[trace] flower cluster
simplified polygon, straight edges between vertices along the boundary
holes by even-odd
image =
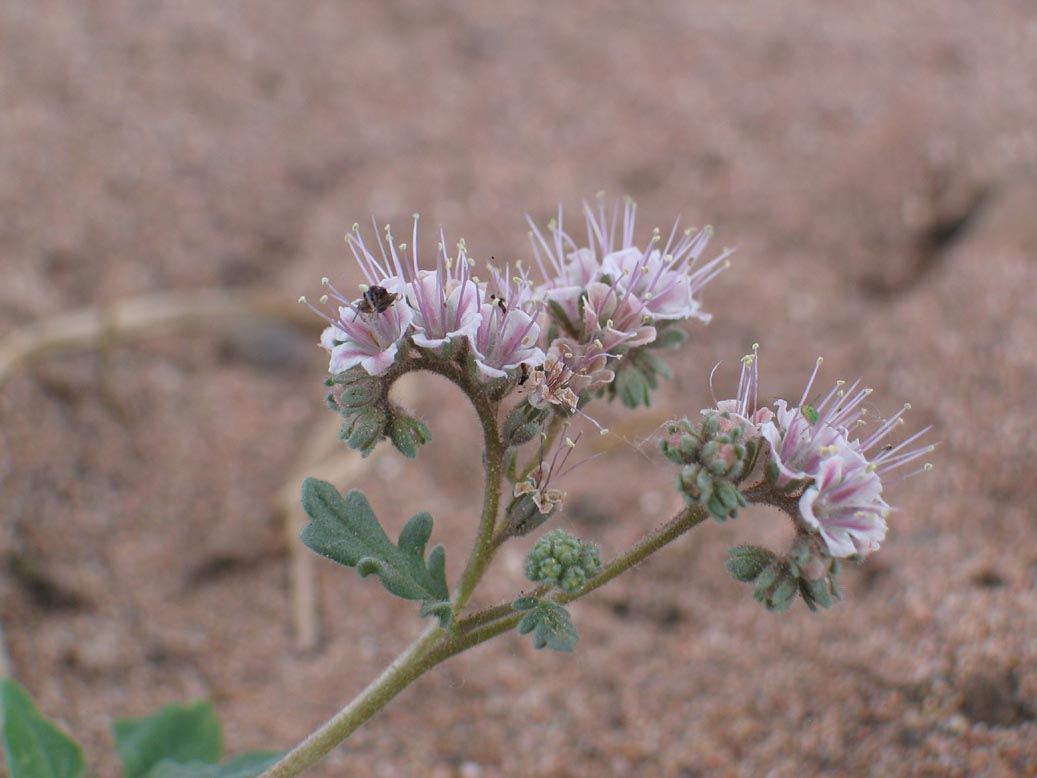
[[[804,531],[821,535],[829,554],[835,558],[862,557],[876,550],[885,537],[890,507],[883,495],[891,473],[933,451],[934,445],[916,446],[916,442],[929,430],[928,426],[898,443],[882,443],[903,424],[908,405],[886,420],[872,423],[870,410],[863,404],[872,392],[857,381],[850,385],[840,380],[818,400],[809,399],[821,362],[820,358],[797,405],[793,406],[781,398],[774,403],[777,412],[757,407],[758,379],[757,346],[752,354],[744,358],[737,398],[718,403],[717,410],[732,417],[752,435],[757,435],[767,442],[765,472],[768,485],[786,499],[797,498],[798,522]],[[896,481],[930,469],[929,464],[898,477]]]
[[[441,231],[433,269],[422,268],[418,252],[418,218],[415,214],[410,245],[397,243],[388,225],[370,246],[356,224],[345,239],[365,279],[357,298],[344,294],[325,277],[321,308],[310,306],[328,322],[320,343],[330,354],[329,372],[337,375],[360,366],[370,377],[384,374],[413,347],[447,359],[466,349],[481,382],[519,378],[526,387],[528,403],[536,409],[554,409],[566,415],[576,412],[581,398],[604,391],[616,378],[616,362],[631,352],[661,342],[660,333],[681,320],[709,321],[698,297],[702,288],[729,264],[727,251],[709,261],[698,263],[712,235],[711,229],[679,231],[677,223],[664,243],[657,227],[643,248],[634,242],[636,205],[628,199],[621,209],[618,200],[610,217],[600,197],[597,210],[584,203],[587,238],[582,244],[562,229],[562,210],[543,232],[530,221],[535,262],[544,279],[536,284],[521,262],[499,269],[488,265],[488,280],[479,280],[463,240],[451,255]]]

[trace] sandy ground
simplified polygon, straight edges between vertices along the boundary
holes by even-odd
[[[818,353],[828,378],[865,376],[883,413],[910,400],[916,425],[936,424],[935,472],[899,485],[891,533],[882,551],[845,576],[846,601],[827,613],[766,614],[722,568],[727,546],[737,542],[783,543],[788,531],[776,515],[755,510],[724,526],[710,524],[572,610],[583,639],[575,657],[533,651],[526,639],[510,635],[436,669],[330,758],[314,775],[573,778],[585,776],[1034,776],[1037,771],[1037,521],[1034,513],[1037,356],[1037,6],[1027,0],[879,2],[618,3],[202,2],[40,0],[0,4],[0,329],[4,332],[78,308],[155,292],[215,287],[315,294],[321,275],[353,279],[341,234],[373,213],[404,224],[412,212],[465,238],[476,257],[528,257],[522,213],[544,219],[560,200],[572,207],[599,189],[637,197],[645,230],[681,214],[692,224],[714,223],[720,243],[737,246],[736,265],[706,292],[715,322],[697,330],[653,408],[635,415],[602,414],[623,437],[567,483],[571,502],[558,524],[600,541],[606,556],[621,549],[676,506],[669,469],[648,439],[661,420],[709,404],[708,370],[724,359],[717,381],[733,381],[736,359],[759,340],[766,396],[797,396]],[[324,368],[314,325],[304,329],[278,324],[148,337],[105,349],[64,352],[21,367],[0,393],[0,609],[15,676],[85,744],[99,776],[116,775],[109,722],[179,699],[206,697],[219,706],[229,750],[289,747],[347,700],[422,628],[413,609],[348,571],[321,565],[325,641],[316,653],[293,651],[286,552],[274,496],[321,418]],[[472,415],[451,388],[431,381],[417,406],[437,437],[415,465],[390,454],[371,466],[362,484],[389,525],[428,507],[456,577],[476,511],[469,486],[480,462]],[[521,586],[519,546],[501,556],[486,602]]]

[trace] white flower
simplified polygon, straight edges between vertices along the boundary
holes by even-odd
[[[619,294],[628,293],[639,302],[650,319],[667,320],[698,319],[707,323],[711,317],[703,311],[696,294],[730,264],[728,250],[699,266],[699,261],[713,234],[711,228],[678,230],[679,222],[675,223],[665,244],[660,247],[661,236],[657,228],[643,249],[634,242],[636,204],[627,197],[620,220],[618,200],[611,216],[605,213],[603,198],[599,198],[597,211],[584,202],[584,214],[587,230],[587,246],[580,246],[563,228],[563,211],[548,225],[547,236],[530,220],[532,244],[535,258],[545,280],[543,291],[549,298],[564,301],[577,299],[595,282],[605,282]]]
[[[396,298],[386,309],[364,312],[358,309],[356,305],[339,306],[337,318],[326,317],[330,323],[321,336],[321,346],[330,352],[329,372],[336,374],[347,371],[359,364],[372,376],[381,374],[394,363],[398,350],[398,344],[407,333],[413,318],[413,312],[403,300],[401,292],[404,286],[401,278],[384,279],[379,285]]]

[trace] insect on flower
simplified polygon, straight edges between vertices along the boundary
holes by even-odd
[[[533,369],[526,363],[522,363],[520,366],[520,377],[517,386],[522,387],[529,379]]]
[[[374,285],[364,289],[362,297],[352,304],[355,312],[354,321],[360,313],[378,315],[383,313],[402,297],[399,293],[389,292],[385,287]]]

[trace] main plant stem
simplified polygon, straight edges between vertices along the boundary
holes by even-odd
[[[523,614],[512,610],[510,601],[459,619],[455,633],[450,633],[433,624],[365,689],[350,703],[264,774],[262,778],[290,778],[311,766],[379,711],[394,697],[429,669],[453,656],[515,628]],[[699,524],[709,515],[697,505],[683,510],[661,527],[648,534],[626,552],[613,560],[577,594],[560,593],[553,601],[564,604],[579,599],[604,585]],[[540,595],[547,593],[545,587],[538,587],[533,594]]]
[[[298,774],[318,761],[379,711],[392,699],[427,670],[443,659],[434,659],[430,651],[444,631],[434,623],[374,680],[345,707],[297,746],[264,774],[262,778],[288,778]]]
[[[261,778],[291,778],[314,764],[384,707],[393,698],[432,667],[453,656],[514,628],[523,614],[514,612],[509,602],[460,618],[461,613],[489,565],[499,544],[494,541],[503,478],[506,447],[501,439],[497,421],[497,406],[475,387],[466,371],[419,359],[410,369],[430,369],[443,375],[458,385],[472,401],[483,429],[485,481],[483,507],[474,546],[453,598],[453,623],[448,631],[435,624],[431,625],[374,680],[347,705],[267,771]],[[612,561],[577,594],[558,593],[554,598],[555,603],[568,603],[604,585],[704,520],[707,512],[696,506],[684,509],[666,524],[647,535],[624,554]],[[548,593],[544,586],[534,591],[537,596]],[[553,425],[552,432],[557,434],[558,425]]]

